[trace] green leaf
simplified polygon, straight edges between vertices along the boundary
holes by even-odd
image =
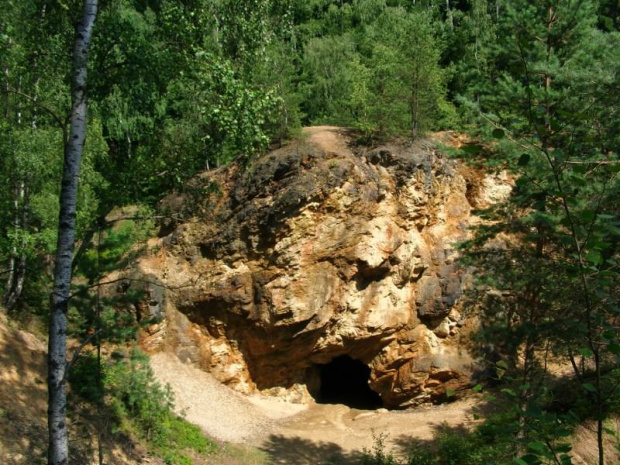
[[[583,386],[585,390],[589,392],[596,393],[597,391],[595,387],[592,384],[588,383],[584,383]]]
[[[482,147],[481,147],[477,145],[466,145],[461,148],[461,150],[468,154],[474,155],[478,154],[482,151]]]
[[[497,366],[504,369],[508,369],[508,365],[505,361],[501,360],[497,362],[496,361],[496,366]]]
[[[555,446],[554,447],[555,452],[558,453],[566,453],[570,452],[572,448],[570,444],[564,443],[562,443]]]
[[[528,447],[532,450],[536,452],[546,452],[547,450],[546,446],[542,443],[538,442],[530,442],[529,444],[528,442]]]
[[[512,397],[517,397],[517,395],[515,391],[509,388],[505,388],[500,391]]]
[[[472,388],[475,392],[481,392],[482,390],[482,386],[480,384],[478,384],[476,385]]]
[[[582,174],[586,173],[588,169],[588,166],[584,164],[575,164],[577,165],[572,165],[572,169],[575,173]]]
[[[558,437],[568,437],[572,435],[572,431],[568,428],[558,428],[560,429],[556,429],[555,434]]]
[[[590,349],[586,348],[583,348],[579,350],[579,352],[582,356],[586,357],[590,357],[594,354],[593,353]]]
[[[534,453],[530,453],[525,455],[521,458],[525,461],[526,464],[531,465],[540,465],[541,461],[540,462],[539,454]]]
[[[501,129],[498,128],[494,129],[492,133],[492,137],[499,140],[499,139],[503,139],[505,136],[505,132]]]
[[[591,210],[585,210],[581,212],[580,217],[583,222],[589,223],[593,221],[596,216],[595,212]]]
[[[603,258],[601,252],[598,250],[591,250],[588,254],[587,258],[591,263],[595,265],[599,265],[603,263]]]
[[[518,163],[517,161],[518,166],[525,166],[530,162],[531,156],[527,153],[523,153],[519,158]]]
[[[455,396],[456,392],[453,390],[450,389],[446,390],[446,395],[448,398],[453,397]]]
[[[616,355],[620,354],[620,345],[616,343],[613,343],[608,346],[608,351],[615,355]]]

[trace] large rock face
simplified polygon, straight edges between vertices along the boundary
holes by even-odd
[[[318,391],[320,382],[318,366],[344,354],[371,367],[370,387],[380,395],[385,405],[394,408],[442,398],[448,389],[457,389],[468,384],[473,363],[458,341],[465,328],[458,309],[464,277],[456,262],[455,242],[466,238],[470,212],[467,183],[455,161],[445,159],[429,140],[407,145],[389,145],[373,149],[354,147],[342,129],[321,127],[308,129],[306,139],[270,153],[245,170],[234,167],[202,175],[191,187],[195,194],[165,199],[162,208],[184,219],[166,226],[156,249],[141,260],[138,271],[168,286],[163,296],[151,288],[149,303],[139,313],[165,311],[164,321],[150,327],[142,342],[149,348],[173,350],[182,359],[199,365],[222,381],[244,392],[261,391],[302,401]]]

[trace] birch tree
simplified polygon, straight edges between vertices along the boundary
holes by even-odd
[[[70,119],[70,130],[65,141],[63,170],[60,199],[60,209],[53,289],[50,298],[50,315],[48,357],[48,392],[49,396],[48,415],[49,441],[48,465],[67,465],[69,461],[66,416],[66,340],[68,303],[70,291],[75,234],[79,169],[86,136],[87,122],[87,63],[93,28],[97,13],[98,0],[84,0],[81,20],[76,30],[73,51],[72,92],[72,107]]]

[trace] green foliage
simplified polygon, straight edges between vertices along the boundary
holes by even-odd
[[[367,39],[372,52],[367,65],[372,70],[369,87],[372,95],[369,110],[371,118],[379,131],[407,133],[413,137],[440,125],[443,119],[451,118],[448,104],[445,99],[446,91],[446,71],[440,68],[439,61],[444,45],[435,32],[436,24],[429,13],[409,13],[403,8],[387,8],[370,27]]]
[[[106,387],[112,394],[110,404],[121,421],[126,420],[139,436],[146,439],[155,438],[156,443],[166,437],[167,432],[164,422],[172,412],[173,396],[169,387],[163,387],[155,381],[146,356],[136,349],[132,350],[127,360],[114,361],[106,368],[105,381]]]
[[[501,414],[489,419],[472,431],[461,428],[455,428],[444,425],[438,426],[433,435],[433,439],[428,441],[412,440],[407,444],[402,445],[407,450],[406,459],[398,460],[385,450],[385,436],[374,436],[374,444],[372,450],[363,449],[360,464],[369,465],[467,465],[508,464],[512,462],[512,457],[516,448],[513,423],[514,418],[507,414]]]
[[[506,428],[498,421],[494,421],[476,429],[472,432],[449,428],[445,425],[438,428],[431,443],[426,444],[420,441],[414,441],[409,448],[407,460],[407,465],[474,465],[510,463],[509,455],[510,448],[508,436],[502,436],[501,431]]]
[[[76,360],[70,368],[68,375],[68,380],[73,393],[85,400],[94,404],[103,404],[105,393],[104,379],[105,381],[105,366],[100,366],[96,354],[92,353],[85,353]]]
[[[163,387],[156,381],[148,364],[148,357],[137,349],[132,349],[127,357],[114,357],[104,361],[99,368],[97,357],[93,354],[84,355],[72,366],[69,375],[72,391],[84,400],[98,404],[106,403],[114,413],[117,428],[146,442],[150,450],[164,459],[168,465],[193,465],[192,461],[186,453],[190,450],[200,454],[207,455],[215,451],[215,444],[204,436],[200,428],[185,421],[173,413],[173,395],[168,387]]]
[[[269,7],[271,2],[267,0],[249,0],[242,2],[231,0],[223,0],[218,6],[217,17],[221,27],[221,46],[226,57],[231,59],[242,67],[247,74],[252,73],[253,68],[264,59],[264,55],[267,47],[271,41],[274,33],[269,24]]]
[[[130,209],[132,218],[126,219],[121,218],[117,221],[112,222],[110,227],[93,235],[90,246],[79,259],[76,264],[77,271],[86,278],[90,284],[94,283],[97,279],[113,270],[124,268],[141,250],[139,244],[144,242],[154,234],[154,223],[151,219],[152,211],[147,208]]]
[[[180,123],[185,127],[189,122],[193,127],[192,141],[200,150],[192,150],[199,158],[194,162],[192,174],[202,167],[207,166],[208,161],[218,164],[228,162],[241,154],[247,160],[266,147],[270,140],[265,130],[267,123],[274,119],[282,103],[276,89],[253,89],[249,83],[238,77],[229,63],[205,52],[196,53],[194,74],[187,79],[180,79],[170,84],[171,97],[176,103],[171,107],[188,118]],[[170,143],[178,143],[181,139],[175,130],[170,138]],[[178,128],[178,122],[174,122],[173,129]]]
[[[302,107],[309,120],[317,124],[327,123],[348,125],[353,123],[354,119],[350,103],[351,97],[364,73],[353,37],[348,34],[340,36],[331,36],[310,39],[305,48],[303,67],[304,71],[304,80],[301,86],[301,90],[304,100]]]
[[[493,138],[493,164],[514,173],[517,182],[510,198],[484,213],[491,222],[477,230],[475,239],[461,249],[481,279],[470,293],[471,302],[482,312],[484,325],[480,340],[492,358],[505,360],[504,392],[509,398],[523,461],[569,463],[568,449],[561,439],[571,432],[566,427],[570,420],[551,411],[549,359],[562,360],[571,366],[580,385],[579,394],[563,407],[578,419],[595,418],[599,432],[618,397],[612,368],[618,363],[617,305],[613,302],[620,282],[616,267],[619,252],[616,225],[620,219],[610,195],[616,197],[619,187],[615,133],[607,128],[615,127],[614,116],[605,110],[611,102],[619,101],[620,94],[610,91],[610,75],[620,71],[615,55],[619,37],[597,31],[594,2],[542,2],[524,1],[509,3],[497,26],[500,38],[491,54],[497,78],[480,93],[477,108],[483,112],[487,137]],[[604,463],[602,434],[599,438],[599,463]]]
[[[362,456],[360,461],[360,465],[396,465],[397,463],[396,459],[388,452],[386,452],[385,439],[386,441],[386,435],[381,433],[376,436],[373,431],[373,446],[371,450],[364,448],[362,451]]]
[[[169,415],[164,421],[162,427],[166,431],[165,435],[155,439],[153,444],[156,452],[160,454],[166,463],[172,465],[194,465],[193,460],[187,455],[187,451],[191,450],[203,455],[208,455],[216,451],[216,447],[215,443],[206,438],[200,428],[176,416]]]
[[[387,7],[385,2],[356,2],[351,6],[347,4],[338,7],[330,5],[325,14],[326,29],[329,33],[323,36],[310,38],[305,47],[302,65],[303,79],[300,87],[303,98],[301,105],[310,122],[356,126],[367,133],[379,133],[383,135],[406,134],[414,137],[433,128],[454,124],[456,120],[456,111],[446,99],[447,72],[439,66],[444,44],[437,33],[438,26],[430,12],[412,12],[400,7]],[[359,27],[353,26],[359,21]]]
[[[154,234],[154,225],[151,219],[152,213],[148,208],[131,207],[126,210],[115,210],[110,217],[117,220],[109,222],[109,227],[98,231],[93,231],[81,245],[82,252],[77,255],[75,261],[76,276],[80,278],[80,283],[74,285],[72,304],[68,313],[69,333],[77,337],[86,338],[95,331],[98,335],[98,339],[110,342],[125,342],[134,340],[141,325],[152,323],[151,319],[139,322],[139,317],[132,309],[145,299],[145,292],[131,288],[117,297],[105,291],[102,297],[97,287],[98,281],[112,271],[125,268],[140,254],[144,252],[145,241]]]

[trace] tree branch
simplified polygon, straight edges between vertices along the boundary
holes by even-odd
[[[51,115],[54,120],[59,126],[63,132],[63,143],[66,143],[67,139],[68,130],[67,129],[67,123],[63,121],[57,113],[53,110],[39,101],[35,98],[27,94],[17,90],[11,88],[7,88],[4,92],[7,93],[11,93],[25,98],[29,100],[30,102],[44,110]]]
[[[81,354],[81,352],[86,345],[99,335],[103,331],[100,329],[95,332],[87,337],[80,345],[75,351],[71,361],[67,363],[64,376],[62,381],[65,382],[67,379],[70,370],[73,365],[78,359]]]

